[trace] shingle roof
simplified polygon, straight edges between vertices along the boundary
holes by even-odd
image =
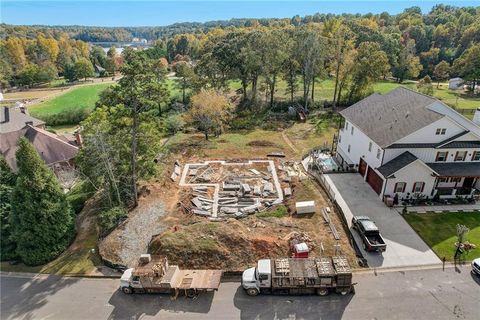
[[[441,148],[462,148],[460,149],[467,148],[480,148],[480,141],[454,141],[442,146]]]
[[[441,176],[450,177],[480,177],[480,162],[445,162],[443,163],[426,163],[429,167]]]
[[[418,158],[410,152],[406,151],[395,158],[382,165],[382,166],[377,168],[378,171],[386,178],[390,176],[402,168],[417,160]]]
[[[0,107],[0,133],[7,133],[17,131],[22,129],[26,127],[26,123],[29,123],[34,126],[39,126],[44,124],[44,122],[21,112],[12,108],[6,107]]]
[[[375,93],[340,112],[346,119],[350,121],[371,139],[381,147],[384,148],[404,137],[442,118],[441,114],[425,108],[435,102],[440,102],[433,98],[403,87],[399,87],[383,95]]]
[[[451,148],[446,146],[452,142],[452,141],[470,132],[471,131],[462,131],[462,132],[442,141],[438,143],[399,143],[391,144],[391,145],[386,148],[388,149],[394,149],[415,148]],[[460,141],[456,141],[452,143],[459,142]]]
[[[26,128],[12,132],[0,134],[0,152],[5,158],[7,162],[14,171],[17,170],[15,153],[17,148],[19,139],[23,136],[27,138],[48,166],[58,162],[67,161],[75,157],[78,152],[78,147],[72,145],[62,140],[54,134],[42,129],[28,125]]]

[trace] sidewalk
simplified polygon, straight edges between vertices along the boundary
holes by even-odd
[[[465,212],[480,211],[480,203],[475,204],[453,205],[441,205],[427,206],[423,206],[407,207],[407,211],[411,213],[420,213],[433,212],[437,213],[446,212]],[[396,207],[395,209],[401,214],[403,210],[403,207]]]

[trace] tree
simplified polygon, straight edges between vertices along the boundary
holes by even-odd
[[[179,84],[179,86],[182,92],[182,101],[184,105],[186,102],[186,90],[191,87],[194,81],[195,75],[195,74],[192,67],[186,62],[179,62],[175,64],[175,66],[176,76],[180,79]]]
[[[279,29],[273,29],[262,34],[262,46],[260,49],[260,58],[262,65],[262,76],[263,74],[270,98],[269,106],[273,108],[274,100],[274,96],[278,77],[287,58],[287,54],[285,50],[286,37],[285,30]]]
[[[92,64],[88,59],[84,58],[80,58],[74,65],[75,75],[77,79],[79,79],[84,78],[85,82],[88,77],[93,77],[95,74],[94,68]]]
[[[150,173],[153,165],[154,153],[158,151],[155,147],[154,139],[149,133],[156,125],[152,116],[156,110],[161,111],[161,106],[169,102],[169,92],[163,75],[157,71],[156,65],[157,61],[151,59],[131,48],[126,48],[123,52],[124,63],[121,68],[123,77],[119,80],[118,85],[109,90],[105,90],[101,95],[97,105],[110,107],[117,111],[111,115],[116,115],[112,120],[118,117],[119,127],[112,130],[124,130],[130,139],[120,138],[129,142],[128,156],[130,157],[128,175],[130,181],[129,185],[131,189],[131,198],[126,201],[128,205],[136,206],[138,202],[137,183],[139,177],[143,177]]]
[[[219,135],[224,126],[230,118],[233,107],[225,96],[212,90],[203,90],[191,98],[191,106],[186,115],[186,120],[191,124],[204,133],[206,141],[208,140],[210,132],[214,131],[215,135]]]
[[[380,45],[372,42],[364,42],[359,46],[351,71],[351,83],[349,89],[347,102],[350,104],[361,99],[368,94],[373,91],[373,83],[388,72],[389,68],[388,62],[388,58],[385,52],[381,50]]]
[[[39,69],[38,65],[29,63],[23,67],[17,75],[18,83],[22,85],[26,85],[31,86],[35,84],[37,80],[37,76],[39,71]]]
[[[460,75],[465,79],[472,81],[472,91],[475,92],[475,88],[480,80],[480,44],[475,44],[468,48],[459,58],[454,61],[453,69]]]
[[[23,262],[29,265],[37,265],[45,263],[53,259],[66,249],[74,235],[74,223],[72,213],[63,191],[54,174],[45,164],[28,140],[21,138],[16,154],[16,158],[18,169],[18,175],[12,197],[12,212],[10,222],[12,233],[12,238],[15,239],[17,245],[16,252]]]
[[[418,91],[424,94],[429,95],[433,95],[433,90],[432,81],[431,79],[428,75],[426,76],[418,82],[417,87]]]
[[[449,63],[443,60],[435,66],[434,71],[434,75],[437,81],[437,88],[438,90],[439,86],[440,81],[444,81],[448,79],[449,77],[449,72],[450,68]]]
[[[393,74],[397,79],[400,84],[407,78],[414,78],[418,76],[423,67],[420,63],[419,57],[415,55],[415,41],[412,39],[408,39],[401,47],[397,63],[393,68]]]
[[[11,170],[4,158],[0,155],[0,228],[0,261],[12,259],[16,257],[16,245],[14,240],[11,236],[11,227],[10,222],[12,209],[11,196],[15,185],[16,177],[14,173]]]

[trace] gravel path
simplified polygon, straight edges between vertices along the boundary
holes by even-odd
[[[99,247],[100,254],[104,260],[114,264],[130,267],[135,265],[141,253],[147,253],[148,244],[150,243],[152,236],[156,235],[162,232],[166,228],[161,224],[161,219],[166,213],[164,203],[160,201],[156,201],[140,205],[129,214],[129,218],[125,221],[116,229],[100,242]]]

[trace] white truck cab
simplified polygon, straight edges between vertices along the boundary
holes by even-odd
[[[142,284],[141,284],[138,276],[133,276],[133,274],[134,268],[130,268],[126,270],[125,270],[121,277],[120,282],[120,289],[125,293],[129,294],[133,292],[133,289],[141,289],[143,288]]]
[[[269,291],[271,288],[271,259],[262,259],[257,262],[257,267],[251,268],[244,271],[242,275],[242,287],[246,290],[248,295],[254,296],[258,295],[262,291]]]

